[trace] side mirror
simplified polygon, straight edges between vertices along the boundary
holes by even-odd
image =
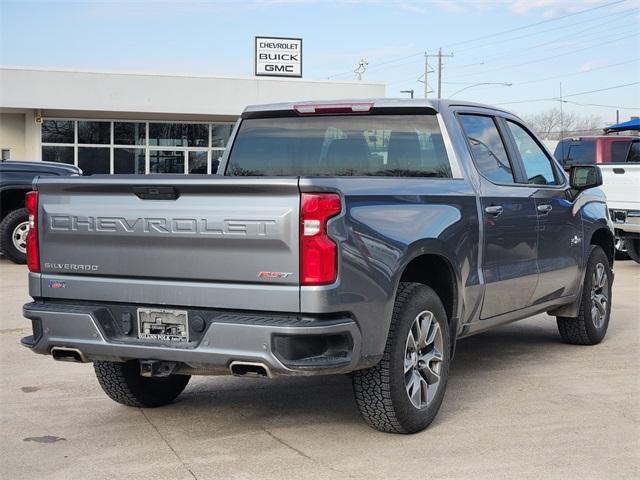
[[[600,168],[595,165],[573,165],[570,169],[570,184],[571,188],[580,191],[591,188],[594,188],[602,185],[602,176]]]

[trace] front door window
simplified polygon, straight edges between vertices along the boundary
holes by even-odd
[[[529,133],[519,125],[507,119],[506,123],[512,135],[523,164],[527,180],[527,183],[537,185],[558,185],[558,180],[551,162],[552,161]]]

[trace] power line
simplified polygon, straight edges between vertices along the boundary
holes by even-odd
[[[579,75],[587,74],[596,71],[605,69],[636,62],[640,61],[640,58],[636,58],[631,60],[621,62],[592,68],[588,70],[570,73],[548,77],[538,79],[530,80],[523,82],[514,83],[514,85],[523,85],[556,79]]]
[[[466,40],[445,45],[442,46],[450,48],[450,47],[459,45],[497,36],[502,35],[548,23],[557,21],[566,18],[578,15],[626,2],[628,0],[618,0],[606,4],[600,5],[576,12],[575,12],[558,17],[537,22],[523,26],[511,29]]]
[[[640,110],[640,107],[627,107],[623,106],[607,105],[600,104],[584,103],[580,103],[572,101],[565,101],[565,103],[567,103],[579,106],[589,106],[607,108],[621,109],[628,110]]]
[[[616,89],[635,85],[640,84],[640,82],[633,82],[631,83],[624,84],[588,91],[575,93],[573,94],[563,95],[563,98],[571,97],[594,93]],[[517,104],[533,102],[546,101],[560,101],[560,97],[551,97],[545,98],[532,99],[516,101],[496,103],[495,105],[500,105]]]
[[[602,42],[578,49],[567,51],[556,55],[535,59],[520,63],[503,65],[483,72],[479,72],[468,74],[456,78],[464,78],[488,74],[490,71],[491,73],[509,68],[515,68],[523,66],[528,66],[534,63],[544,62],[544,61],[562,57],[568,55],[569,55],[605,45],[636,36],[640,33],[640,32],[636,32],[633,34],[612,39],[608,41]]]
[[[564,95],[564,98],[576,96],[604,91],[631,86],[635,85],[640,84],[640,82],[630,82],[632,83],[623,84],[615,86],[598,89],[589,91],[576,93],[567,95]]]
[[[524,35],[501,40],[501,42],[509,42],[547,33],[559,30],[564,30],[579,25],[592,22],[597,22],[610,17],[619,17],[627,15],[632,12],[636,11],[638,9],[633,8],[623,11],[611,13],[607,15],[587,19],[579,22],[575,22],[568,25],[562,25],[549,29],[531,32]],[[495,41],[491,41],[483,44],[477,45],[460,50],[456,50],[457,54],[462,53],[462,57],[469,56],[464,54],[464,52],[472,51],[489,46],[495,45]],[[598,23],[597,26],[602,25]]]
[[[595,34],[610,33],[610,28],[604,29],[597,29],[587,28],[589,29],[582,30],[558,37],[529,47],[512,49],[505,52],[487,57],[481,57],[482,62],[479,64],[484,64],[496,59],[501,59],[512,54],[516,54],[520,57],[523,52],[526,52],[567,39],[576,39],[583,38],[582,42],[592,40],[597,40],[601,37],[598,35],[592,39],[588,38]],[[616,34],[633,32],[637,31],[637,24],[635,24],[635,19],[631,19],[634,21],[634,25],[627,25],[634,28],[628,31],[617,31]],[[468,68],[477,64],[455,65],[449,68],[454,69]],[[613,19],[596,25],[600,27],[619,20],[617,17]]]
[[[619,0],[576,12],[546,20],[529,24],[524,26],[471,39],[446,45],[443,47],[449,47],[455,45],[459,45],[486,38],[490,38],[525,29],[532,28],[539,25],[557,21],[567,18],[626,2],[628,0]],[[407,59],[423,55],[425,52],[417,52],[409,55],[392,59],[379,63],[371,65],[369,71],[375,71],[397,62]],[[562,28],[565,28],[595,20],[601,20],[610,16],[623,14],[625,12],[620,12],[581,22],[576,22],[567,26],[564,26],[539,32],[536,32],[512,39],[513,40]],[[332,74],[327,77],[329,79],[336,77],[353,74],[352,70]],[[463,51],[471,50],[473,48],[469,48]]]
[[[513,82],[514,85],[518,86],[541,82],[550,80],[559,79],[581,75],[585,75],[594,72],[628,64],[640,62],[640,57],[625,61],[596,67],[583,71],[573,72],[525,81],[523,82]],[[461,82],[454,81],[450,82],[443,82],[443,85],[474,85],[478,82]],[[414,76],[406,78],[389,83],[387,83],[387,86],[395,85],[399,83],[406,82],[414,78]]]
[[[407,56],[401,57],[376,64],[368,70],[377,69],[381,66],[393,63],[421,55],[425,52],[419,52]],[[329,79],[333,77],[340,76],[353,73],[353,71],[347,71],[349,72],[344,72],[333,74],[327,77]]]

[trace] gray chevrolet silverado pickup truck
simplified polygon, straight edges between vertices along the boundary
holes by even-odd
[[[168,404],[182,392],[192,375],[231,374],[245,376],[352,374],[356,402],[366,422],[380,431],[408,433],[422,430],[434,420],[444,395],[454,350],[460,338],[543,312],[556,316],[561,339],[571,344],[594,345],[604,338],[610,318],[614,237],[597,165],[573,166],[569,178],[519,118],[503,110],[465,102],[385,100],[284,104],[247,107],[235,128],[217,176],[93,176],[89,178],[40,178],[26,198],[31,224],[27,242],[31,303],[24,306],[24,314],[32,323],[33,333],[21,342],[33,351],[62,361],[93,362],[100,385],[111,399],[129,406],[152,407]]]

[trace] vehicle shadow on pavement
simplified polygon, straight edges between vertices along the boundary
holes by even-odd
[[[554,319],[541,317],[534,319],[538,322],[518,323],[496,328],[490,331],[460,340],[457,345],[451,372],[453,376],[464,376],[468,375],[479,376],[497,369],[508,369],[517,367],[539,357],[543,349],[551,354],[555,351],[559,351],[569,346],[562,342],[557,330]]]
[[[246,379],[227,377],[193,377],[192,382],[178,402],[170,408],[183,422],[191,420],[195,424],[201,424],[203,430],[211,434],[211,426],[216,423],[221,429],[220,434],[245,430],[256,431],[256,425],[300,426],[305,424],[316,425],[320,423],[361,425],[365,428],[354,402],[350,375],[335,375],[323,377],[309,377],[265,379]],[[563,349],[569,347],[561,343],[552,319],[539,318],[541,324],[522,324],[503,327],[460,341],[452,367],[447,394],[443,407],[446,414],[455,416],[458,409],[468,407],[469,396],[479,394],[483,396],[500,395],[500,391],[512,388],[510,377],[521,372],[526,366],[540,358],[542,352],[551,360],[556,352],[560,355]],[[202,416],[205,410],[211,414]]]

